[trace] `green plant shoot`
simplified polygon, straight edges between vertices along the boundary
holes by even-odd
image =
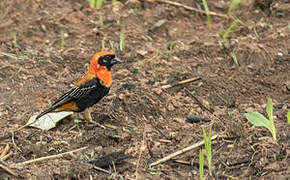
[[[120,51],[123,51],[125,46],[125,25],[123,25],[121,26],[120,41]]]
[[[212,168],[211,161],[212,163],[211,159],[212,161],[211,146],[211,128],[210,128],[207,136],[206,132],[204,128],[202,128],[203,135],[205,144],[206,154],[208,165],[209,171],[211,176],[212,174]]]
[[[89,3],[90,7],[95,8],[96,8],[96,3],[97,5],[96,1],[98,0],[89,0]]]
[[[102,52],[105,48],[105,39],[102,39],[102,44],[101,42],[102,48],[101,46]]]
[[[203,180],[204,178],[204,157],[202,149],[200,149],[199,156],[199,168],[200,180]]]
[[[277,140],[276,136],[276,132],[274,123],[273,110],[272,100],[270,97],[267,102],[267,105],[266,110],[269,120],[263,116],[263,115],[258,112],[252,111],[249,112],[245,115],[247,120],[255,126],[261,127],[265,127],[266,128],[271,132],[272,136],[275,140]]]
[[[16,48],[18,45],[18,43],[17,40],[18,42],[17,37],[17,33],[15,32],[13,32],[13,43]]]
[[[209,30],[211,27],[211,20],[210,13],[207,2],[206,0],[202,0],[203,5],[206,13],[207,19],[207,26]]]
[[[117,0],[112,0],[112,3],[115,3],[116,1]]]
[[[170,58],[172,56],[173,50],[175,43],[175,41],[174,41],[170,43],[169,48],[170,49],[169,56]]]
[[[235,27],[238,22],[238,20],[234,19],[234,20],[230,26],[222,33],[222,38],[225,39],[226,39],[231,32],[233,32]]]
[[[229,7],[228,14],[230,15],[233,9],[235,9],[239,4],[242,0],[233,0],[230,5]]]
[[[195,87],[199,87],[198,88],[202,86],[203,84],[203,82],[199,82],[197,86]]]
[[[110,47],[113,51],[115,49],[114,45],[114,41],[110,40],[109,41]]]
[[[99,14],[99,16],[100,28],[103,29],[103,24],[104,26],[103,21],[103,14],[100,10],[98,14]]]
[[[97,0],[96,7],[98,9],[102,8],[102,6],[103,0]]]
[[[239,65],[235,52],[232,52],[232,57],[234,62],[238,67]]]
[[[100,9],[102,6],[103,0],[89,0],[89,3],[92,8],[95,8]]]

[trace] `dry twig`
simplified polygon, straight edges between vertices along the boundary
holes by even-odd
[[[195,8],[185,5],[181,4],[180,3],[167,0],[156,0],[157,2],[169,4],[174,6],[181,7],[187,10],[198,12],[204,14],[205,14],[207,13],[203,10],[202,10]],[[224,18],[228,18],[228,16],[223,14],[217,13],[210,11],[209,14],[213,16],[223,17]]]
[[[6,144],[6,146],[2,152],[0,156],[0,160],[2,160],[2,159],[6,154],[7,156],[8,151],[9,153],[10,148],[9,144]]]
[[[4,165],[5,164],[0,161],[0,168],[1,168],[7,172],[17,177],[18,176],[17,173],[16,173],[8,167]]]
[[[93,168],[97,170],[105,173],[110,175],[113,173],[109,171],[99,167],[93,165]]]
[[[4,161],[8,159],[12,154],[13,156],[13,152],[11,150],[9,153],[0,158],[0,160]]]
[[[13,132],[13,133],[16,132],[17,132],[29,126],[37,121],[39,119],[35,119],[35,120],[31,122],[20,127]]]
[[[14,139],[15,139],[14,131],[11,131],[11,136],[12,142],[14,146],[15,149],[21,152],[23,152],[21,150],[16,144]]]
[[[104,123],[104,126],[108,128],[114,129],[118,129],[118,127],[111,124]]]
[[[55,159],[56,158],[60,158],[64,156],[65,155],[80,151],[81,151],[88,148],[88,146],[87,146],[85,147],[84,147],[77,149],[67,152],[54,155],[42,157],[40,158],[30,160],[19,163],[13,164],[11,164],[11,167],[19,168],[20,166],[20,168],[28,164],[39,162],[47,160]]]
[[[18,59],[17,58],[14,54],[2,52],[0,52],[0,56],[6,56],[14,59]]]
[[[167,161],[177,156],[193,149],[203,145],[204,143],[204,141],[200,141],[200,142],[194,144],[190,146],[180,150],[169,155],[157,161],[150,164],[150,167],[154,166]],[[217,138],[218,136],[219,135],[215,135],[211,137],[211,140],[213,140]]]
[[[163,89],[167,89],[175,86],[184,84],[195,81],[202,79],[200,77],[196,77],[194,78],[183,80],[181,81],[171,85],[172,84],[162,86],[161,88]]]

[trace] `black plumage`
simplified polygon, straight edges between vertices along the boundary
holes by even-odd
[[[93,79],[78,87],[74,88],[72,88],[65,93],[53,103],[51,107],[37,116],[36,119],[38,119],[42,116],[50,112],[55,110],[61,106],[67,103],[75,101],[77,106],[78,110],[75,111],[79,112],[83,111],[87,108],[92,106],[102,99],[103,97],[107,95],[110,89],[110,87],[103,86],[103,82],[96,78]]]
[[[93,106],[95,104],[100,101],[103,97],[107,95],[110,89],[110,87],[105,87],[101,81],[96,78],[89,81],[85,84],[79,87],[78,86],[80,93],[78,94],[83,94],[76,99],[75,100],[77,105],[79,109],[79,111],[82,111],[89,107]],[[85,91],[82,93],[81,92],[81,91]]]

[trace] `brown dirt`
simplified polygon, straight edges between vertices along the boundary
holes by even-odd
[[[119,2],[113,5],[108,0],[103,7],[105,26],[100,30],[98,10],[90,7],[86,1],[75,0],[65,1],[54,0],[48,1],[1,0],[0,5],[0,126],[0,149],[10,144],[13,154],[5,162],[14,163],[68,151],[85,146],[90,146],[86,150],[70,156],[28,165],[22,170],[15,169],[20,178],[31,179],[90,179],[119,178],[131,179],[198,179],[199,167],[181,164],[172,160],[149,169],[149,164],[169,154],[202,140],[201,127],[212,128],[214,134],[219,134],[219,138],[212,142],[213,163],[215,172],[220,179],[261,179],[290,179],[290,126],[287,122],[286,115],[290,105],[290,54],[289,1],[256,1],[252,3],[243,1],[234,13],[241,21],[225,41],[219,35],[231,24],[232,20],[212,15],[212,26],[209,31],[206,26],[206,17],[199,13],[152,0],[130,0],[123,4]],[[102,129],[87,122],[80,115],[73,115],[71,119],[63,121],[54,130],[42,131],[31,128],[15,133],[13,145],[11,131],[24,124],[28,118],[44,109],[85,72],[86,63],[95,52],[101,50],[102,39],[107,49],[111,49],[110,42],[115,44],[114,51],[125,62],[113,68],[114,82],[110,94],[94,107],[94,119],[99,122],[114,125],[117,129]],[[253,128],[243,116],[249,109],[264,113],[267,97],[273,98],[275,119],[278,141],[273,141],[269,132],[264,128]],[[132,157],[121,164],[107,169],[118,174],[111,176],[95,170],[83,162],[122,149]],[[210,1],[209,6],[211,11],[226,14],[229,4],[222,1]],[[174,158],[181,160],[198,162],[198,148]],[[165,90],[160,89],[162,85],[170,84],[194,77],[201,77],[201,80],[181,85]],[[190,113],[208,118],[209,122],[186,123],[185,119]],[[118,50],[121,24],[125,25],[126,33],[125,48],[122,52]],[[186,0],[177,0],[182,4],[197,8],[202,4],[198,1]],[[13,179],[17,178],[0,169],[0,177]],[[60,49],[61,31],[65,33],[65,49]],[[234,64],[231,55],[232,51],[236,53],[239,65]],[[74,119],[81,119],[81,123],[76,123]],[[62,141],[66,143],[55,143]]]

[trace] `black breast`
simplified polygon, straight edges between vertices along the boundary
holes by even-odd
[[[87,108],[92,106],[98,102],[105,96],[107,95],[110,89],[102,85],[98,79],[95,79],[90,81],[93,82],[96,84],[95,88],[92,89],[87,95],[80,98],[76,100],[77,105],[79,109],[79,111],[83,111]]]

